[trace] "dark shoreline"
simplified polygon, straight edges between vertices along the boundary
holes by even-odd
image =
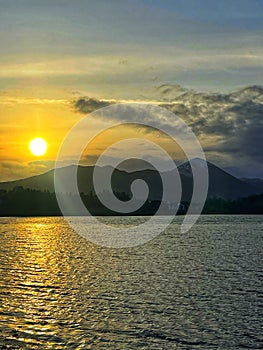
[[[9,191],[0,190],[0,217],[33,217],[56,216],[85,216],[86,212],[79,213],[79,209],[74,207],[75,196],[71,194],[64,194],[59,198],[67,204],[67,211],[62,213],[58,204],[56,195],[54,192],[25,189],[22,186]],[[158,211],[158,215],[172,216],[177,215],[186,215],[191,202],[193,210],[199,214],[197,204],[196,209],[190,198],[186,200],[182,199],[180,203],[169,203],[163,202],[159,199],[146,199],[146,201],[138,201],[138,210],[128,213],[119,213],[109,209],[103,205],[94,193],[90,192],[89,194],[80,193],[83,204],[92,216],[154,216]],[[207,198],[201,214],[224,215],[263,215],[263,194],[236,199],[224,199],[219,197]],[[130,195],[124,192],[120,193],[114,192],[115,197],[125,203],[131,199]]]
[[[0,215],[0,218],[41,218],[41,217],[45,218],[49,217],[52,218],[73,217],[88,217],[90,216],[80,215],[10,215],[8,216]],[[247,214],[241,213],[233,213],[235,214],[227,213],[204,213],[200,214],[192,214],[190,215],[209,216],[263,216],[263,213],[245,213]],[[92,217],[149,217],[154,216],[150,214],[138,215],[120,215],[114,214],[116,215],[89,215]],[[172,214],[159,214],[156,216],[173,216]],[[182,217],[186,215],[187,214],[177,214],[173,217]]]

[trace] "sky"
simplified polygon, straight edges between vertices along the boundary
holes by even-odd
[[[174,99],[180,88],[208,95],[230,94],[233,90],[262,84],[263,72],[263,0],[167,0],[77,1],[61,0],[0,0],[0,43],[1,47],[0,64],[0,138],[0,181],[10,180],[37,174],[51,168],[62,140],[67,132],[85,114],[76,102],[83,97],[100,101],[144,101],[157,103]],[[209,112],[209,98],[205,99],[206,114],[199,112],[194,116],[193,106],[201,103],[196,95],[191,97],[190,106],[183,117],[195,127],[201,119],[210,125],[213,119],[214,129],[205,128],[198,135],[209,159],[241,176],[263,177],[262,160],[257,151],[261,141],[262,124],[261,119],[262,101],[253,91],[253,101],[249,103],[249,99],[216,103],[215,108],[221,103],[216,117]],[[32,156],[28,149],[28,142],[36,136],[44,137],[49,145],[47,154],[40,159]],[[224,110],[231,120],[232,134],[220,129],[220,110]],[[89,155],[91,160],[107,143],[104,138],[95,142]],[[94,133],[103,120],[91,120],[89,132]],[[163,90],[162,86],[168,86],[170,91]],[[167,144],[168,149],[172,150],[173,144]],[[178,106],[169,107],[178,112]],[[226,147],[227,139],[232,147]],[[157,135],[151,135],[151,140],[155,139]],[[256,138],[257,146],[252,143]]]

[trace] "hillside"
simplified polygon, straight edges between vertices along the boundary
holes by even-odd
[[[243,181],[234,177],[215,165],[208,162],[209,178],[209,187],[208,198],[219,197],[225,199],[236,199],[250,196],[250,195],[262,193],[262,183]],[[132,182],[136,179],[144,179],[148,184],[150,189],[149,200],[160,200],[162,196],[162,185],[160,175],[155,170],[151,169],[140,170],[132,172],[128,172],[123,170],[115,169],[113,173],[112,182],[113,191],[130,195],[130,187]],[[9,190],[19,187],[28,188],[37,190],[54,192],[54,170],[51,170],[43,174],[15,181],[5,182],[0,183],[0,189]],[[79,192],[88,193],[93,190],[93,176],[94,166],[78,166],[78,180]],[[190,163],[187,162],[177,167],[181,177],[183,192],[183,200],[189,201],[191,199],[192,187],[192,173]],[[72,166],[60,168],[58,172],[61,183],[63,184],[67,178],[69,170]],[[204,166],[203,160],[196,159],[191,162],[195,168]],[[99,169],[102,172],[107,172],[111,169],[104,167]],[[173,183],[174,179],[168,173],[167,179]],[[67,190],[65,187],[64,191],[66,194]]]

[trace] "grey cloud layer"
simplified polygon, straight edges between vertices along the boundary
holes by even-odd
[[[215,140],[214,144],[209,146],[203,145],[207,152],[218,153],[246,157],[254,162],[262,163],[263,159],[263,87],[259,86],[252,86],[234,91],[228,94],[202,93],[184,89],[177,85],[163,85],[157,89],[158,96],[157,101],[161,106],[165,107],[183,119],[201,139],[212,138]],[[73,103],[77,111],[83,113],[90,113],[97,109],[118,102],[114,101],[99,100],[91,98],[80,98]],[[155,122],[156,126],[162,125],[172,129],[175,125],[175,120],[169,120],[165,119],[160,115]],[[128,121],[136,123],[136,117]],[[147,120],[143,121],[147,124]]]
[[[114,101],[99,100],[94,98],[86,97],[82,97],[84,98],[79,98],[78,100],[74,101],[74,106],[79,112],[84,113],[90,113],[100,108],[105,107],[109,105],[114,103]]]

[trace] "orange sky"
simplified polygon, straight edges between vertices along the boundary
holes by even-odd
[[[236,0],[223,0],[219,2],[209,0],[169,1],[154,0],[122,1],[84,1],[80,0],[59,2],[47,0],[1,1],[0,24],[0,43],[1,47],[0,64],[0,181],[16,179],[46,171],[52,167],[61,141],[67,132],[83,115],[75,111],[71,102],[82,95],[100,99],[159,101],[158,88],[164,84],[179,85],[198,91],[214,91],[227,92],[239,87],[262,83],[263,69],[262,31],[263,27],[263,8],[261,0],[241,0],[237,11]],[[28,142],[35,137],[42,137],[48,141],[48,151],[42,158],[33,157],[28,150]],[[201,140],[203,144],[209,145],[218,141],[214,135],[207,135]],[[96,154],[105,140],[100,140],[89,152]],[[90,122],[90,133],[96,133],[97,125],[103,121]],[[174,151],[174,156],[180,156],[171,144],[167,144],[167,140],[158,140]],[[235,157],[226,155],[224,159],[230,163]]]

